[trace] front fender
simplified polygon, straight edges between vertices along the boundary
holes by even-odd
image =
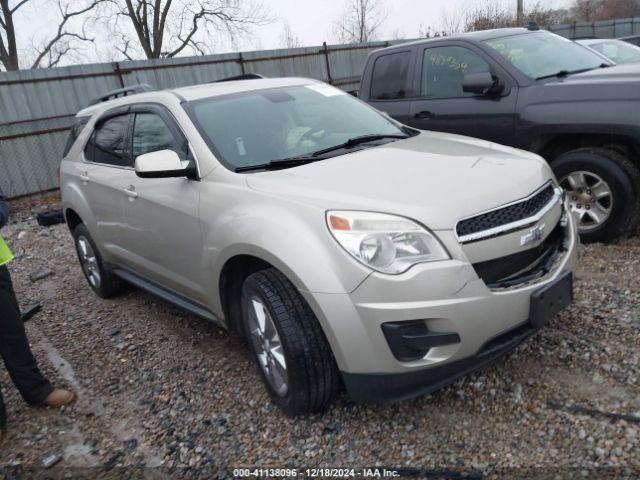
[[[220,275],[225,264],[234,257],[240,255],[250,255],[264,260],[282,272],[299,290],[314,293],[336,294],[352,292],[372,271],[350,257],[333,239],[325,224],[325,212],[320,208],[270,197],[260,200],[261,194],[245,191],[244,195],[254,197],[250,202],[237,203],[213,220],[203,219],[203,230],[206,262],[211,265],[212,279],[210,288],[216,301],[213,309],[221,312],[220,287]],[[215,202],[216,198],[202,197],[202,212],[219,211],[220,205],[214,210],[210,202]]]

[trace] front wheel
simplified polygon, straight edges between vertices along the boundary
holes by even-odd
[[[581,239],[584,243],[597,242],[610,242],[634,232],[638,225],[640,197],[638,193],[640,186],[640,174],[636,166],[623,155],[615,151],[601,148],[582,148],[563,153],[551,164],[560,184],[567,192],[571,210],[576,219]]]
[[[313,312],[298,291],[284,275],[275,269],[270,268],[250,275],[244,282],[241,299],[244,329],[261,376],[273,401],[285,413],[291,416],[322,411],[334,400],[340,388],[340,375],[327,340]]]

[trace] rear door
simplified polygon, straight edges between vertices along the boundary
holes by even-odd
[[[407,123],[409,116],[412,80],[410,74],[413,64],[413,54],[412,49],[405,49],[381,55],[374,59],[369,83],[362,86],[370,91],[364,93],[363,98],[367,98],[370,105],[403,123]]]
[[[199,217],[199,192],[200,182],[181,178],[143,179],[132,173],[121,186],[126,195],[125,208],[126,229],[125,244],[128,261],[138,273],[148,279],[197,301],[206,302],[202,290],[202,242]],[[190,159],[188,142],[170,113],[163,106],[149,104],[132,106],[131,156],[135,165],[135,158],[143,154],[162,150],[174,150],[182,160]]]
[[[112,111],[97,121],[96,125],[83,151],[83,161],[75,165],[77,178],[92,210],[95,228],[91,233],[99,244],[101,251],[107,260],[119,263],[123,258],[123,240],[125,231],[123,222],[124,208],[122,185],[132,173],[132,163],[127,145],[130,117],[128,109]]]
[[[408,124],[420,129],[447,132],[475,137],[508,145],[513,145],[515,138],[517,88],[515,83],[505,71],[472,44],[446,42],[420,48],[417,62],[414,87],[417,97],[411,103]],[[503,94],[499,96],[481,96],[464,92],[462,87],[464,75],[487,72],[500,79],[506,85]]]

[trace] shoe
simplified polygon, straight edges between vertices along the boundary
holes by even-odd
[[[73,402],[75,398],[74,393],[70,391],[62,389],[56,389],[50,394],[49,394],[43,402],[43,405],[48,406],[54,408],[59,408],[67,405]]]

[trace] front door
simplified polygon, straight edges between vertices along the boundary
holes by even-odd
[[[134,265],[134,270],[145,278],[202,303],[206,301],[202,289],[202,244],[199,217],[199,182],[183,178],[141,179],[132,172],[123,187],[126,198],[125,215],[127,228],[126,245],[129,264]],[[160,106],[151,105],[133,107],[131,151],[133,159],[146,153],[163,150],[173,150],[184,160],[188,159],[189,151],[187,141],[169,114]]]
[[[409,118],[409,124],[419,129],[439,131],[459,134],[483,139],[507,145],[513,145],[515,138],[517,87],[510,77],[481,53],[466,46],[452,44],[438,47],[425,47],[421,52],[416,80],[420,83],[414,87],[418,95],[411,103]],[[502,81],[506,88],[501,96],[482,96],[464,92],[462,87],[465,74],[488,72]]]

